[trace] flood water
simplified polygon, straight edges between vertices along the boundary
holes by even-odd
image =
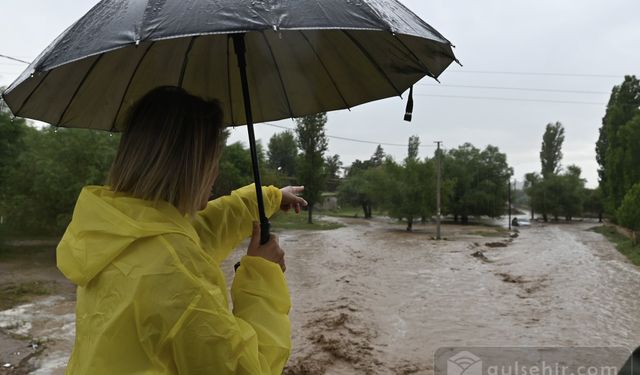
[[[287,254],[287,277],[292,297],[291,317],[294,349],[284,374],[433,374],[433,354],[438,348],[448,346],[619,346],[635,348],[640,342],[640,269],[632,265],[599,234],[589,231],[595,224],[534,225],[520,229],[517,239],[478,236],[471,227],[445,226],[443,231],[446,241],[431,240],[432,229],[417,225],[417,233],[408,233],[384,220],[341,219],[347,227],[329,231],[288,231],[280,236],[281,245]],[[0,331],[13,332],[44,339],[46,350],[29,360],[39,374],[61,374],[73,340],[73,300],[53,295],[0,313]],[[222,266],[231,279],[233,265],[247,248],[243,245]]]

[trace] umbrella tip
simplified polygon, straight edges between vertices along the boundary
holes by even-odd
[[[409,95],[405,112],[404,119],[405,121],[410,122],[412,121],[413,101],[413,86],[411,86],[409,93]]]

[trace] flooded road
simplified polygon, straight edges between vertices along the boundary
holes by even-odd
[[[432,241],[432,227],[417,226],[418,233],[406,233],[398,226],[382,220],[339,219],[346,227],[330,231],[288,231],[280,236],[281,245],[287,253],[287,275],[293,303],[291,314],[294,350],[284,374],[432,374],[434,352],[442,346],[621,346],[635,348],[640,342],[640,270],[626,261],[601,235],[587,230],[596,224],[535,225],[521,229],[518,238],[482,237],[483,227],[444,226],[443,231],[446,241]],[[54,296],[41,299],[39,305],[21,306],[0,313],[0,331],[23,329],[34,339],[46,336],[46,350],[28,361],[39,369],[37,374],[60,374],[73,339],[73,300]],[[222,266],[230,280],[233,265],[246,249],[242,246]]]
[[[468,235],[474,229],[466,228],[459,234],[454,227],[444,227],[448,241],[433,241],[428,234],[412,234],[390,229],[386,222],[355,220],[346,220],[348,227],[328,232],[292,233],[281,236],[281,245],[287,252],[287,275],[292,295],[293,309],[291,314],[294,336],[294,350],[285,374],[432,374],[434,352],[442,346],[620,346],[635,348],[640,341],[640,270],[631,264],[601,235],[587,230],[595,224],[537,225],[521,230],[517,239],[490,238]]]

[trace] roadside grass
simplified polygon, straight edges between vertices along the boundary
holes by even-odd
[[[317,211],[323,215],[337,217],[354,218],[364,218],[364,213],[362,207],[353,207],[345,206],[337,209],[329,210],[319,210]],[[373,210],[371,215],[375,217],[378,216],[383,216],[387,214],[382,211],[377,210]]]
[[[50,263],[55,265],[55,250],[57,245],[58,239],[49,237],[45,237],[38,239],[30,237],[13,236],[9,239],[0,240],[0,263],[5,262],[20,261],[32,264]]]
[[[635,265],[640,267],[640,245],[634,245],[632,240],[620,234],[612,227],[604,225],[592,228],[591,230],[595,232],[599,233],[603,235],[611,242],[615,244],[618,251],[624,255]]]
[[[313,218],[314,224],[307,224],[307,213],[303,211],[299,215],[291,212],[287,213],[278,213],[270,219],[273,230],[329,230],[345,227],[343,224],[326,221],[316,217]]]
[[[31,300],[32,297],[39,296],[48,295],[53,292],[52,287],[55,283],[38,281],[29,281],[31,282],[5,284],[0,286],[0,310],[4,310],[19,304],[25,303]]]

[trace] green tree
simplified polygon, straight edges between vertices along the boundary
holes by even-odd
[[[583,204],[585,193],[585,180],[581,178],[581,170],[578,166],[570,165],[564,174],[560,176],[561,190],[560,205],[562,214],[568,222],[573,218],[582,215]]]
[[[564,141],[564,128],[560,122],[556,122],[555,124],[551,123],[547,124],[543,139],[542,145],[540,153],[540,158],[542,166],[542,176],[545,178],[559,173],[561,167],[562,153],[562,145]]]
[[[3,217],[2,222],[7,214],[9,203],[11,197],[9,191],[10,185],[9,174],[20,155],[25,147],[25,139],[29,134],[29,132],[35,132],[35,129],[29,128],[24,119],[16,119],[12,120],[8,112],[0,110],[0,217]],[[0,100],[0,106],[4,103]]]
[[[324,128],[327,118],[325,113],[320,113],[296,119],[297,126],[296,131],[298,146],[301,151],[297,168],[299,178],[305,189],[303,196],[308,203],[308,223],[312,224],[312,217],[314,205],[321,199],[321,193],[324,188],[326,178],[326,174],[324,170],[324,153],[328,147],[328,143]]]
[[[527,187],[526,191],[529,196],[532,209],[541,214],[546,223],[549,219],[549,214],[557,221],[561,215],[568,221],[577,216],[582,215],[585,196],[585,180],[580,177],[581,171],[578,166],[570,165],[564,173],[551,175],[546,178],[539,178],[537,174],[533,174],[535,183],[531,184],[527,183]]]
[[[584,194],[583,213],[588,215],[591,217],[597,217],[601,223],[602,222],[604,210],[604,206],[601,188],[599,187],[595,189],[585,189]]]
[[[341,204],[350,205],[357,207],[362,207],[364,218],[371,218],[373,206],[381,195],[380,190],[385,178],[384,174],[386,170],[381,166],[371,168],[350,174],[340,185],[338,189],[338,196]]]
[[[443,156],[443,173],[445,184],[452,185],[445,200],[445,211],[453,215],[456,222],[460,217],[463,223],[467,223],[469,216],[477,216],[486,215],[492,217],[497,217],[503,215],[507,206],[508,192],[508,182],[513,173],[507,162],[506,155],[500,152],[498,148],[490,145],[482,151],[467,143],[451,150]]]
[[[383,167],[385,171],[383,181],[376,184],[382,202],[385,208],[391,216],[400,219],[406,219],[407,225],[407,231],[412,231],[414,222],[419,219],[431,216],[435,210],[435,163],[431,160],[419,160],[418,155],[420,141],[417,136],[411,136],[408,143],[408,154],[402,166],[389,159],[385,162]]]
[[[419,137],[414,135],[409,138],[408,145],[408,151],[407,160],[417,160],[419,152],[419,150],[420,142]]]
[[[293,133],[289,131],[284,132],[275,134],[270,139],[268,144],[267,157],[268,158],[267,165],[272,169],[277,170],[289,177],[295,176],[295,170],[298,151],[295,137]]]
[[[326,187],[327,191],[334,192],[336,191],[340,183],[340,169],[343,164],[338,154],[333,155],[325,157],[325,163],[324,165],[326,177]]]
[[[250,151],[240,141],[226,145],[223,149],[219,164],[219,174],[213,187],[213,196],[217,197],[229,194],[233,190],[249,184],[253,182],[253,175]],[[261,160],[258,161],[262,166]]]
[[[541,204],[538,201],[538,194],[535,194],[537,186],[542,180],[541,176],[537,172],[533,172],[525,174],[524,190],[529,198],[529,205],[531,212],[531,220],[533,220],[535,216],[535,209]]]
[[[78,195],[82,187],[87,185],[104,184],[120,138],[104,132],[75,129],[60,129],[46,128],[42,130],[29,129],[24,138],[23,149],[7,173],[5,194],[7,198],[7,222],[10,226],[23,232],[38,233],[60,233],[68,225]]]
[[[627,191],[636,183],[640,181],[640,173],[637,166],[640,159],[640,146],[638,141],[640,133],[640,81],[634,76],[626,76],[622,84],[613,88],[602,123],[598,140],[596,144],[596,158],[599,165],[599,178],[605,205],[605,210],[612,215],[620,205]]]
[[[379,143],[374,153],[370,159],[370,163],[375,167],[381,166],[385,160],[386,156],[386,155],[383,149]]]
[[[620,224],[634,231],[640,231],[640,183],[637,183],[627,192],[620,207],[617,211],[617,219]]]
[[[341,183],[339,190],[338,188],[340,202],[348,205],[352,205],[356,207],[362,207],[365,218],[371,218],[373,207],[376,201],[385,199],[381,195],[377,194],[380,185],[384,179],[384,170],[382,167],[385,162],[386,156],[382,148],[379,144],[374,153],[369,160],[363,161],[356,159],[347,170],[345,179]]]

